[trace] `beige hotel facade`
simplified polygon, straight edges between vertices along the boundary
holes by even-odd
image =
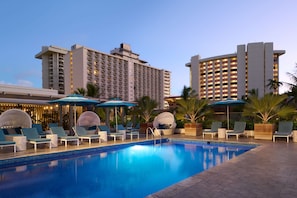
[[[198,55],[192,56],[190,62],[185,65],[190,68],[190,85],[198,94],[199,98],[206,98],[212,101],[224,100],[228,98],[236,99],[247,98],[249,91],[254,90],[258,92],[258,96],[261,97],[267,93],[277,93],[279,92],[278,88],[271,90],[268,85],[270,79],[279,82],[279,57],[286,52],[283,50],[273,50],[273,43],[269,42],[270,43],[257,42],[259,43],[250,43],[246,45],[238,45],[236,53],[206,58],[202,58]]]
[[[54,46],[43,46],[41,51],[35,57],[42,60],[42,74],[43,88],[51,89],[57,89],[60,94],[70,94],[79,88],[86,88],[87,83],[95,84],[99,86],[100,94],[100,99],[107,99],[117,97],[129,101],[134,101],[143,96],[148,96],[158,102],[160,109],[166,108],[167,104],[164,98],[170,96],[170,71],[155,68],[151,66],[145,61],[139,59],[139,55],[133,52],[129,44],[122,43],[119,48],[112,49],[110,54],[105,53],[80,45],[74,45],[68,50]]]

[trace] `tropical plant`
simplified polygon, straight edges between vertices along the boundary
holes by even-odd
[[[157,108],[158,104],[155,100],[152,99],[148,96],[143,96],[143,97],[137,100],[136,102],[138,103],[136,107],[135,106],[135,110],[141,117],[145,122],[146,123],[150,122],[151,117],[152,118],[154,110]]]
[[[203,118],[205,116],[210,113],[210,110],[208,108],[208,100],[204,99],[202,99],[200,100],[195,97],[189,97],[186,99],[182,99],[177,101],[177,111],[176,116],[177,120],[184,120],[193,123],[197,123],[199,119]]]
[[[87,95],[86,94],[86,89],[82,88],[76,88],[78,89],[74,91],[75,94],[79,94],[83,96]]]
[[[271,90],[275,90],[279,88],[279,87],[283,85],[283,83],[273,79],[268,79],[268,84],[266,86]]]
[[[188,87],[184,86],[181,94],[181,98],[185,100],[187,100],[189,98],[193,97],[197,97],[197,95],[195,91],[196,90],[194,90],[190,87]]]
[[[284,104],[284,102],[287,98],[287,95],[279,95],[267,94],[263,96],[265,97],[259,98],[255,95],[251,95],[248,99],[247,103],[246,103],[243,111],[243,115],[245,116],[249,116],[253,117],[257,120],[260,120],[263,124],[268,123],[272,120],[278,118],[288,118],[288,116],[293,115],[295,112],[295,108]]]
[[[76,94],[79,94],[85,96],[93,97],[94,98],[99,98],[100,94],[99,88],[98,85],[90,83],[87,83],[86,88],[87,89],[83,88],[77,88],[77,90],[73,92]]]

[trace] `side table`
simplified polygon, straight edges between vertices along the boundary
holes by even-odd
[[[46,138],[51,140],[51,147],[58,147],[58,139],[57,134],[48,134],[47,133]]]
[[[222,138],[222,139],[226,138],[226,129],[224,128],[219,128],[218,131],[218,138]]]
[[[5,136],[7,140],[16,142],[16,150],[19,151],[23,151],[27,149],[27,140],[26,136],[18,135],[7,135]]]
[[[98,131],[98,135],[100,136],[101,142],[107,142],[107,132],[105,131]]]

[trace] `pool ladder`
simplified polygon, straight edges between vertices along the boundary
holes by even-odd
[[[154,144],[157,144],[157,139],[154,137],[159,137],[160,145],[162,142],[162,138],[161,131],[154,127],[153,128],[149,127],[146,129],[146,139],[149,139],[149,133],[151,133],[154,141]]]

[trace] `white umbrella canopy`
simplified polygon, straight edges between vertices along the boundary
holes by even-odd
[[[72,105],[74,108],[74,126],[76,126],[76,106],[80,106],[95,105],[99,104],[101,102],[98,100],[94,100],[81,96],[83,95],[77,94],[72,94],[65,97],[47,102],[51,104],[68,105]]]
[[[115,108],[115,114],[116,128],[116,132],[117,130],[117,125],[118,127],[117,120],[117,107],[129,107],[136,106],[136,103],[131,102],[127,101],[125,101],[117,99],[111,99],[111,100],[101,103],[95,106],[98,106],[96,107],[111,108]]]
[[[229,131],[230,119],[230,106],[238,105],[242,105],[246,103],[242,100],[238,100],[230,99],[231,98],[224,100],[215,102],[210,105],[213,106],[226,106],[226,112],[227,128]]]

